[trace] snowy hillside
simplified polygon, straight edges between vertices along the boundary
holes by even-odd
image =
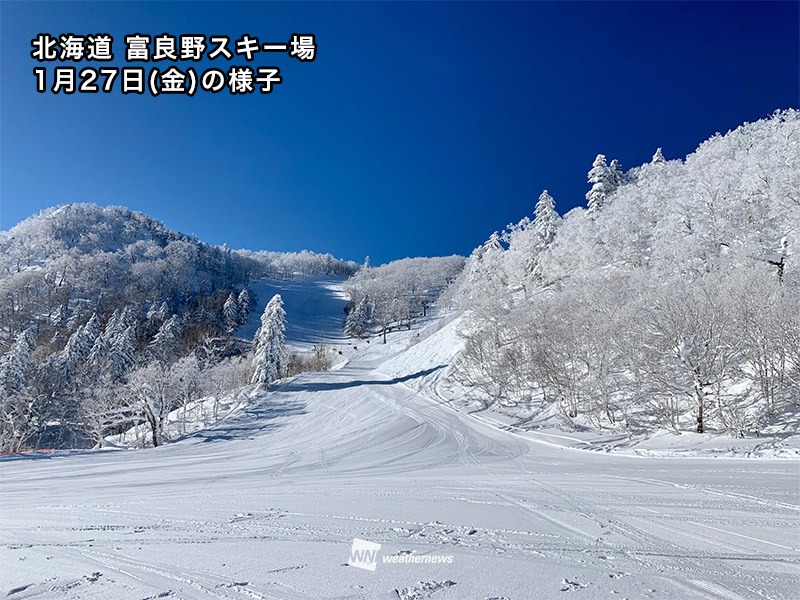
[[[439,373],[457,348],[456,323],[436,316],[421,328],[389,333],[387,344],[366,343],[342,370],[300,375],[255,396],[243,409],[217,425],[170,445],[148,450],[17,455],[1,458],[0,532],[0,590],[12,598],[104,598],[413,599],[549,599],[563,596],[680,599],[792,598],[800,583],[796,461],[641,458],[579,451],[496,428],[442,405],[434,393]],[[380,545],[372,571],[369,557],[352,552],[354,538]]]
[[[267,302],[274,294],[279,293],[284,301],[287,318],[286,340],[289,344],[305,346],[312,345],[322,339],[330,343],[344,340],[343,325],[346,314],[345,309],[348,300],[342,288],[344,278],[332,276],[305,276],[287,280],[264,279],[254,282],[249,288],[258,300],[245,323],[236,330],[235,335],[251,340],[260,324],[259,319]]]
[[[561,217],[548,191],[541,193],[532,213],[474,250],[460,279],[448,294],[465,312],[465,343],[450,377],[477,406],[495,409],[526,422],[558,421],[565,431],[597,430],[640,435],[667,429],[676,432],[716,432],[742,438],[797,434],[800,405],[800,267],[800,111],[788,110],[713,137],[684,159],[666,160],[659,148],[650,163],[623,172],[618,162],[599,154],[588,172],[587,209],[576,208]]]
[[[247,354],[254,329],[245,323],[257,323],[260,315],[250,313],[266,305],[268,289],[247,288],[264,277],[351,276],[360,266],[325,254],[232,251],[171,230],[153,218],[121,207],[102,207],[92,204],[71,204],[45,210],[0,235],[0,451],[34,448],[90,447],[104,438],[171,409],[206,395],[233,391],[249,380]],[[342,302],[325,319],[316,311],[319,322],[308,322],[301,311],[294,323],[307,323],[306,341],[319,332],[331,337],[341,330]],[[141,391],[156,380],[164,391],[157,410],[151,409],[144,393],[136,401],[129,393],[138,380]],[[236,338],[233,331],[243,324],[247,339]]]

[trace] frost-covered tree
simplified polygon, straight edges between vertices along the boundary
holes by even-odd
[[[91,351],[97,339],[101,333],[101,324],[95,312],[86,324],[82,325],[71,335],[57,359],[58,366],[62,376],[67,378],[71,378],[77,376],[79,370],[83,369]]]
[[[662,147],[658,147],[651,160],[651,164],[662,164],[666,162],[665,158],[662,151]]]
[[[240,291],[237,299],[240,318],[239,324],[243,324],[246,322],[251,311],[252,303],[252,299],[250,293],[246,287]]]
[[[534,210],[534,215],[533,228],[537,236],[537,250],[541,251],[547,247],[551,243],[555,236],[557,228],[560,222],[560,218],[555,209],[555,203],[553,198],[545,189],[539,197]]]
[[[612,182],[615,190],[624,183],[625,179],[624,173],[619,163],[618,159],[613,159],[609,165],[610,170],[612,175]]]
[[[569,424],[652,429],[665,426],[681,431],[726,431],[734,435],[757,435],[783,427],[799,403],[800,386],[800,271],[794,259],[800,249],[800,156],[795,145],[800,136],[800,111],[788,110],[708,140],[684,160],[667,160],[657,151],[653,161],[628,171],[623,178],[616,162],[607,168],[615,177],[607,187],[600,156],[590,177],[597,186],[593,212],[576,209],[563,216],[548,247],[537,255],[542,282],[535,294],[520,294],[518,256],[535,247],[534,222],[524,219],[505,234],[509,245],[498,269],[479,269],[486,251],[483,246],[475,250],[460,283],[466,297],[488,295],[492,302],[472,303],[463,323],[464,349],[450,375],[475,402],[517,412],[522,405],[538,418],[556,417]],[[608,189],[613,189],[613,202],[606,202]]]
[[[428,306],[437,300],[444,289],[454,281],[463,268],[464,258],[457,256],[426,258],[410,258],[394,261],[384,265],[361,270],[346,282],[345,288],[355,307],[365,296],[369,296],[369,325],[377,328],[385,337],[388,332],[398,327],[405,326],[409,327],[414,318],[426,315]]]
[[[29,384],[33,373],[33,364],[31,358],[31,353],[34,347],[34,341],[30,332],[26,330],[18,334],[9,352],[0,359],[0,450],[20,450],[44,423],[41,399]]]
[[[261,318],[261,324],[254,338],[253,369],[252,383],[268,385],[284,376],[286,368],[285,329],[286,314],[283,308],[283,302],[280,295],[276,294],[267,304]]]
[[[230,334],[240,323],[242,318],[238,300],[235,294],[231,292],[225,302],[222,310],[223,321],[226,329]]]
[[[480,306],[487,302],[493,305],[497,305],[498,294],[502,298],[501,290],[505,289],[509,282],[509,279],[505,264],[505,251],[498,232],[494,232],[487,241],[472,252],[465,265],[462,288],[464,293],[464,300],[467,306]]]
[[[588,174],[588,183],[592,183],[592,187],[586,195],[589,213],[593,214],[602,209],[605,204],[607,199],[617,188],[622,179],[620,170],[617,161],[612,161],[613,168],[609,167],[606,162],[606,157],[602,154],[598,154]]]
[[[169,308],[166,302],[162,301],[161,303],[153,303],[147,312],[146,317],[149,320],[157,321],[158,322],[162,322],[167,319],[170,313]]]
[[[147,346],[147,352],[151,360],[157,361],[163,364],[167,364],[171,363],[176,359],[180,352],[181,321],[177,315],[173,315],[163,323]]]
[[[124,380],[128,372],[133,366],[136,360],[135,351],[135,330],[133,325],[129,325],[123,330],[116,334],[110,341],[109,345],[105,372],[110,378],[113,381],[119,382]]]
[[[27,386],[32,369],[31,353],[34,347],[34,341],[31,332],[27,330],[18,334],[10,350],[2,359],[0,366],[0,389],[8,395],[19,393]]]
[[[124,395],[127,409],[143,420],[148,426],[152,444],[155,448],[167,440],[165,436],[165,427],[170,411],[177,406],[174,398],[169,371],[157,363],[151,363],[132,372],[126,385]]]
[[[369,324],[371,320],[371,307],[370,300],[368,295],[364,295],[351,309],[346,318],[344,331],[347,336],[352,337],[362,337],[368,330]]]
[[[505,271],[510,285],[515,289],[521,288],[527,297],[531,289],[541,285],[541,270],[539,266],[539,257],[550,245],[554,238],[561,219],[555,209],[555,204],[553,198],[545,189],[539,197],[534,209],[534,219],[524,218],[517,224],[508,228],[505,235],[508,242],[508,248],[503,258]]]

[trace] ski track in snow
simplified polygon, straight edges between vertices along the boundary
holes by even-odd
[[[737,460],[636,458],[572,450],[535,442],[444,407],[435,391],[453,347],[416,346],[402,354],[373,341],[368,351],[363,347],[342,370],[301,375],[258,397],[244,409],[216,426],[173,445],[141,451],[75,452],[0,459],[0,594],[7,598],[170,599],[402,599],[693,598],[723,600],[796,598],[800,583],[800,463],[790,460]],[[312,325],[296,327],[298,341],[312,341],[312,330],[334,319],[340,301],[333,282],[318,278],[306,283],[318,290],[315,302],[303,300],[302,283],[293,282],[286,313],[298,302]],[[347,566],[353,537],[382,544],[375,572]],[[383,564],[380,557],[395,555],[452,555],[452,563]],[[328,316],[312,317],[325,304]]]

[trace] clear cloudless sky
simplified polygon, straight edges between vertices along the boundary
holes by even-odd
[[[659,145],[668,158],[683,157],[710,135],[800,104],[800,15],[797,2],[438,2],[275,3],[269,2],[2,2],[0,9],[0,229],[4,229],[50,205],[75,202],[122,205],[150,214],[171,227],[213,243],[245,248],[293,251],[305,248],[356,260],[370,254],[373,264],[407,256],[468,253],[494,231],[530,213],[542,188],[549,189],[562,213],[585,202],[586,174],[598,152],[619,160],[625,169],[648,161]],[[31,40],[39,33],[112,34],[117,66],[124,66],[124,36],[132,33],[228,35],[233,40],[246,33],[265,42],[287,41],[293,32],[316,34],[318,55],[314,63],[302,63],[284,54],[257,54],[252,66],[278,66],[284,79],[271,95],[236,96],[198,91],[195,97],[122,96],[118,80],[111,94],[37,94],[33,68],[45,65],[49,77],[57,62],[39,64],[30,56]],[[247,65],[241,57],[215,66]]]

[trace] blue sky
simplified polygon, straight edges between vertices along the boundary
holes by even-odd
[[[561,213],[585,202],[586,173],[600,151],[628,168],[649,160],[658,145],[669,159],[685,155],[707,137],[800,103],[800,43],[798,2],[691,2],[370,3],[152,2],[38,3],[0,2],[0,230],[50,205],[80,201],[125,205],[208,242],[255,249],[320,251],[358,260],[369,254],[374,264],[405,256],[467,253],[497,229],[530,213],[542,188],[550,190]],[[285,41],[295,32],[315,34],[319,48],[314,63],[302,63],[283,54],[257,55],[252,66],[279,66],[284,80],[271,95],[236,96],[199,92],[193,97],[122,96],[117,86],[110,94],[37,94],[32,68],[60,63],[37,64],[29,55],[36,33],[111,33],[117,58],[124,57],[124,36],[133,33],[226,35],[234,39],[246,33],[265,41]],[[220,66],[247,64],[241,58]]]

